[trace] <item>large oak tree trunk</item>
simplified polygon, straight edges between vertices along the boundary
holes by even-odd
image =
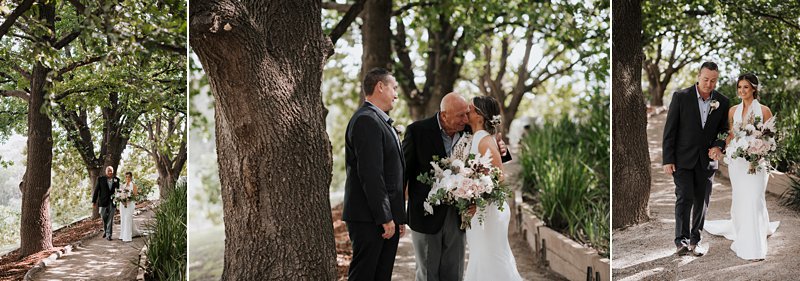
[[[96,185],[98,177],[104,175],[104,167],[87,167],[89,178],[89,185],[90,193],[88,194],[93,194],[95,185]],[[96,219],[100,218],[99,212],[99,208],[93,204],[91,213],[92,219]]]
[[[648,87],[648,91],[650,96],[650,106],[656,107],[663,106],[663,93],[660,77],[660,73],[659,66],[655,64],[651,64],[644,67],[647,74]]]
[[[642,23],[641,2],[637,0],[613,0],[613,36],[612,40],[613,74],[612,96],[613,100],[613,168],[613,228],[619,228],[648,220],[648,202],[651,188],[650,165],[646,132],[647,119],[641,85],[642,63],[643,56],[641,39]]]
[[[52,229],[49,208],[49,191],[51,183],[52,148],[53,144],[52,137],[52,121],[42,109],[47,103],[45,88],[47,73],[51,71],[38,62],[33,68],[32,74],[30,99],[28,105],[27,165],[23,180],[20,237],[20,255],[25,256],[52,248]],[[42,14],[55,13],[51,6],[42,6]]]
[[[190,8],[190,44],[197,53],[207,74],[215,100],[216,137],[226,232],[223,280],[336,280],[336,258],[329,198],[332,165],[331,148],[325,128],[325,111],[320,91],[323,66],[332,49],[332,44],[322,33],[320,1],[192,1]]]
[[[361,28],[362,36],[362,60],[361,77],[370,70],[377,67],[385,68],[391,71],[393,62],[391,55],[392,54],[390,22],[392,17],[392,0],[366,0],[363,12],[360,14],[363,21]]]

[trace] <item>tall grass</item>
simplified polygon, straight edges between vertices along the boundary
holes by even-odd
[[[574,239],[597,249],[603,256],[607,256],[610,236],[609,221],[609,175],[610,159],[608,98],[601,96],[581,105],[589,111],[584,120],[571,120],[565,117],[555,122],[547,122],[540,127],[534,127],[523,141],[523,150],[520,161],[523,169],[522,174],[524,180],[523,191],[536,199],[538,212],[548,226],[561,232]]]
[[[146,269],[145,280],[186,280],[187,248],[186,250],[187,242],[186,237],[187,233],[186,222],[187,217],[186,180],[182,179],[178,181],[175,189],[159,206],[155,214],[155,223],[150,226],[153,232],[147,239],[147,245],[148,249],[147,254],[148,263]]]

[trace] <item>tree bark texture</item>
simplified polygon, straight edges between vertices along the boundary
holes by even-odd
[[[21,218],[20,223],[20,255],[25,256],[52,248],[52,228],[49,210],[49,193],[51,181],[52,149],[53,145],[52,134],[52,121],[42,109],[47,104],[45,86],[47,75],[51,70],[45,67],[39,62],[33,67],[32,75],[30,100],[28,104],[28,119],[27,160],[26,170],[23,178]],[[51,10],[46,5],[42,10],[46,13]]]
[[[612,150],[613,164],[612,170],[613,184],[612,220],[614,229],[643,222],[648,219],[648,203],[651,187],[650,164],[646,131],[647,120],[643,94],[641,86],[642,64],[643,57],[641,36],[642,32],[642,22],[641,1],[636,1],[614,0],[613,19],[612,57],[613,73],[612,97],[613,101],[613,146]]]
[[[215,99],[216,141],[222,191],[226,239],[223,280],[336,280],[336,259],[329,196],[332,166],[331,147],[325,128],[326,110],[323,105],[320,91],[323,65],[334,48],[322,30],[320,1],[200,1],[190,2],[190,44],[200,58]]]

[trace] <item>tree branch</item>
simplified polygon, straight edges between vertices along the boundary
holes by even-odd
[[[346,32],[348,28],[361,12],[363,10],[366,0],[358,0],[348,9],[346,13],[342,19],[337,24],[331,32],[330,36],[332,44],[335,45],[339,38]]]
[[[789,26],[797,30],[800,30],[800,25],[799,27],[797,23],[794,23],[782,17],[758,11],[753,9],[747,8],[745,8],[745,10],[752,14],[756,16],[768,18],[777,20],[784,23]]]
[[[128,145],[132,146],[132,147],[140,149],[147,153],[149,155],[156,155],[148,149],[142,146],[138,145],[134,143],[129,143]]]
[[[437,4],[436,2],[426,1],[427,2],[418,1],[420,2],[415,2],[409,3],[392,12],[393,17],[394,16],[399,16],[403,13],[413,8],[418,6],[420,7],[424,7],[431,6]]]
[[[75,93],[84,93],[94,91],[98,89],[98,87],[89,87],[91,88],[79,89],[71,89],[63,92],[57,95],[53,98],[54,101],[58,101],[62,100],[68,96]]]
[[[13,69],[18,72],[18,73],[24,77],[29,80],[31,80],[31,75],[29,72],[22,68],[18,65],[13,65],[12,68]]]
[[[403,92],[406,97],[412,100],[416,98],[419,92],[415,82],[414,81],[415,76],[413,72],[413,64],[411,61],[408,48],[406,45],[406,39],[405,26],[401,18],[397,17],[396,19],[397,27],[397,33],[393,36],[395,43],[395,51],[401,67],[399,68],[398,73],[402,75],[405,79],[401,79],[401,87],[403,88]]]
[[[351,4],[338,4],[340,3],[325,1],[327,2],[322,2],[321,8],[331,10],[335,10],[339,12],[346,13],[350,10],[353,5]]]
[[[83,61],[80,61],[74,62],[66,67],[57,71],[56,74],[57,80],[61,80],[61,78],[64,74],[74,70],[75,69],[79,67],[94,63],[99,61],[103,59],[105,56],[96,56],[87,59]]]
[[[186,49],[185,47],[167,44],[151,40],[148,40],[144,38],[137,38],[137,42],[138,42],[144,46],[149,49],[159,49],[175,53],[186,56]]]
[[[26,101],[29,101],[30,97],[29,93],[19,90],[0,90],[0,96],[9,97],[15,97],[20,98]]]
[[[0,40],[7,33],[14,24],[19,17],[32,7],[34,0],[25,0],[16,7],[8,16],[2,24],[0,24]]]
[[[59,50],[61,49],[70,43],[74,40],[81,34],[81,30],[76,30],[57,41],[53,44],[53,48]]]

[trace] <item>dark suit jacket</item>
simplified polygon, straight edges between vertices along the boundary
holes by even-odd
[[[439,126],[438,113],[431,117],[415,122],[407,127],[403,141],[403,146],[406,162],[405,177],[404,181],[407,185],[408,195],[408,226],[415,231],[428,234],[436,234],[441,228],[445,219],[447,208],[453,208],[447,205],[433,206],[433,215],[425,215],[423,204],[430,191],[431,187],[418,181],[417,176],[432,169],[431,162],[434,155],[444,158],[446,153]],[[502,162],[511,161],[511,154],[507,153]]]
[[[109,189],[107,180],[107,176],[101,176],[97,178],[96,185],[93,192],[92,199],[92,204],[97,203],[99,207],[109,207],[113,202],[112,197],[115,191],[119,189],[120,179],[114,176],[114,181],[112,185],[112,189]]]
[[[719,101],[719,107],[710,112],[704,128],[702,124],[695,85],[686,89],[681,90],[674,93],[669,109],[664,130],[663,141],[663,164],[675,164],[676,168],[693,169],[698,163],[707,170],[717,170],[717,165],[707,156],[709,148],[716,146],[724,151],[726,141],[716,139],[719,133],[728,132],[729,128],[728,121],[728,112],[730,105],[728,98],[716,91],[712,91],[712,99]]]
[[[346,143],[345,147],[347,180],[345,186],[343,220],[349,222],[371,222],[377,224],[382,224],[394,220],[395,224],[405,224],[406,218],[404,202],[403,177],[404,162],[402,152],[398,142],[394,136],[393,128],[379,116],[376,110],[364,103],[351,118],[346,131]]]

